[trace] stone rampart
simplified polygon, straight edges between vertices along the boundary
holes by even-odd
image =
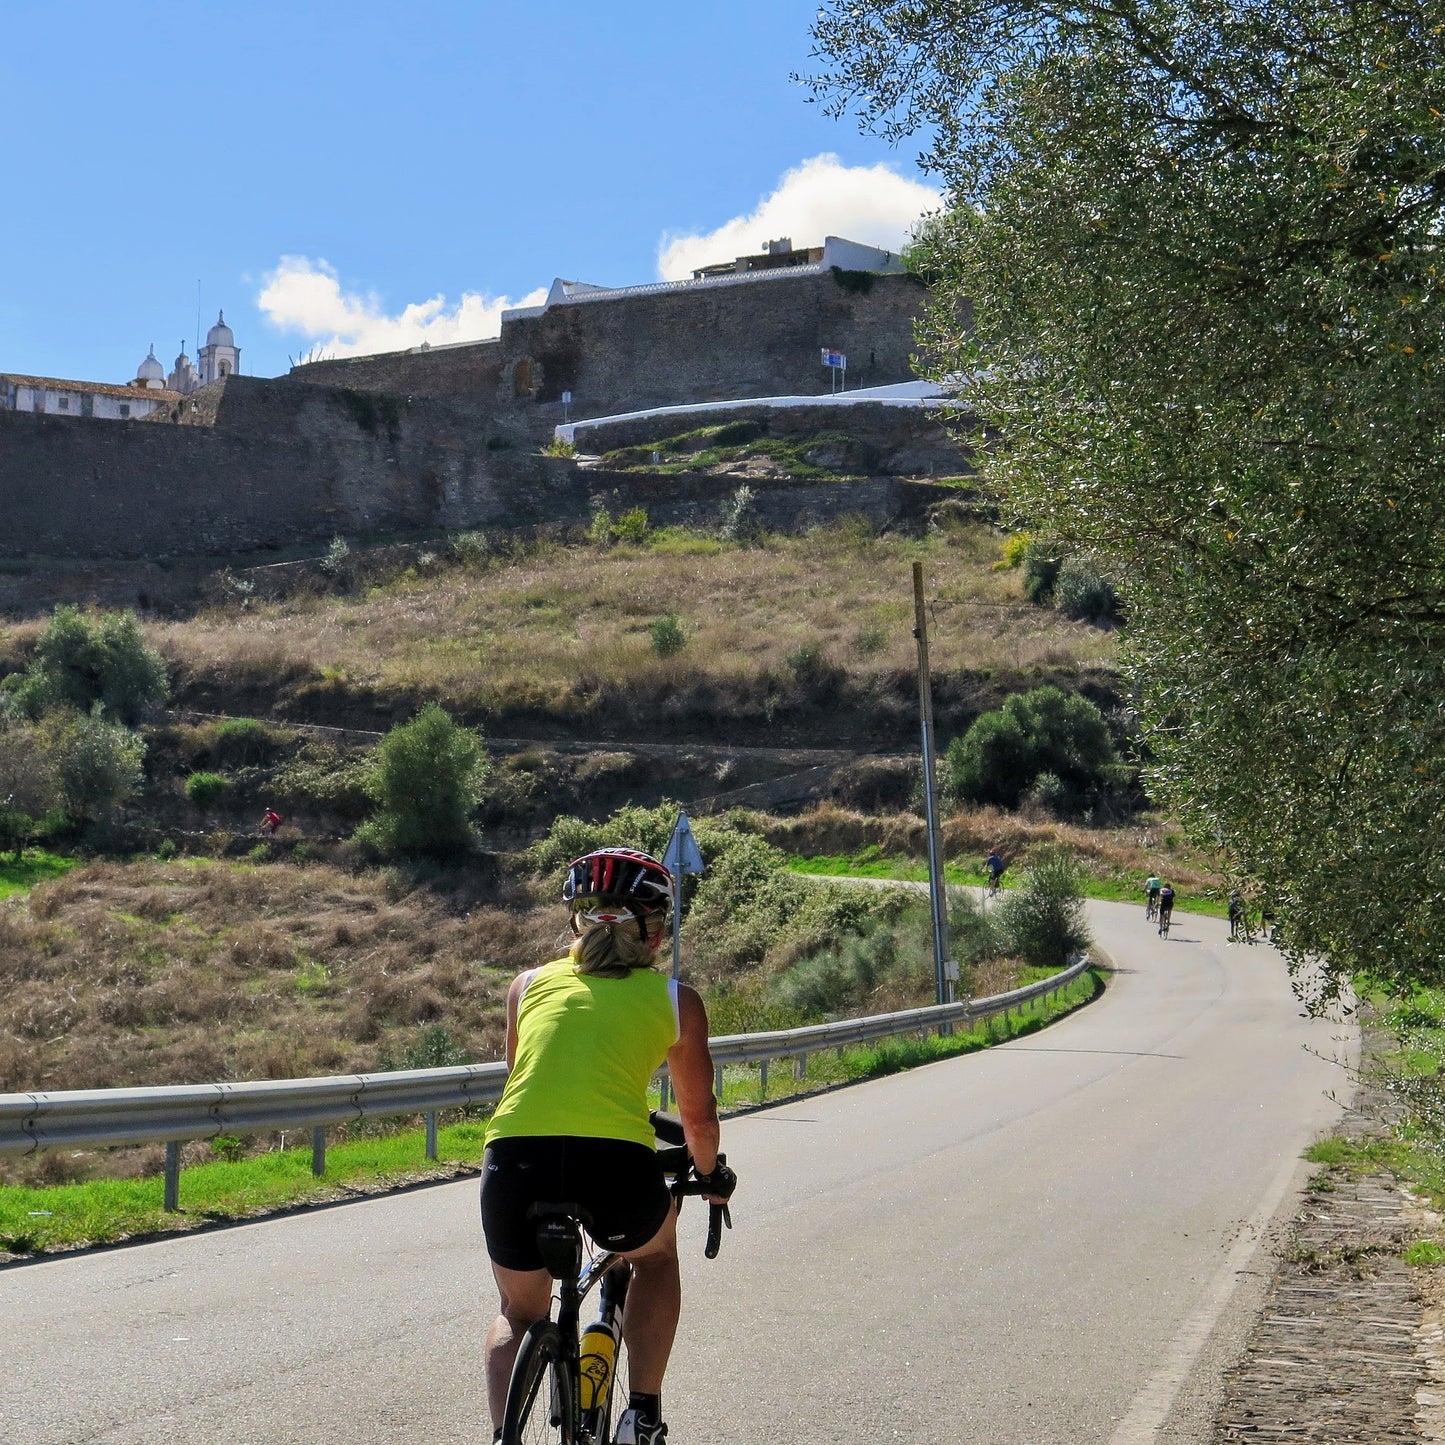
[[[438,399],[395,399],[354,390],[299,388],[283,383],[232,376],[215,402],[211,425],[117,422],[0,411],[0,558],[153,558],[257,552],[344,535],[355,536],[484,525],[527,525],[580,505],[567,491],[574,484],[508,435],[517,431],[484,407]]]
[[[545,313],[508,319],[498,340],[463,346],[316,363],[294,369],[287,380],[389,391],[406,395],[465,395],[540,412],[546,421],[561,420],[561,396],[570,391],[572,419],[656,406],[767,395],[811,395],[829,391],[833,376],[819,362],[824,346],[846,353],[850,386],[882,385],[913,379],[914,322],[926,300],[925,288],[913,276],[824,271],[797,275],[777,274],[743,284],[614,295],[553,305]]]

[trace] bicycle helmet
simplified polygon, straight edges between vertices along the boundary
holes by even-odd
[[[593,851],[574,860],[569,866],[562,899],[570,906],[572,931],[578,935],[593,923],[613,923],[636,918],[643,939],[649,935],[647,920],[667,911],[672,901],[673,877],[660,861],[645,852],[622,847],[610,847]]]

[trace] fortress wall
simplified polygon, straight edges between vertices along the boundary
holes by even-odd
[[[926,290],[910,276],[867,276],[861,283],[867,290],[850,290],[829,272],[689,291],[655,293],[555,306],[541,316],[518,319],[504,327],[501,345],[509,367],[525,357],[533,363],[538,403],[558,402],[563,390],[571,390],[573,418],[689,402],[784,394],[816,394],[830,389],[830,373],[820,365],[820,349],[832,346],[848,354],[850,384],[864,386],[912,379],[913,320],[925,303]]]
[[[548,423],[561,420],[561,393],[572,392],[572,418],[696,401],[783,394],[817,394],[831,390],[831,374],[819,364],[822,347],[840,348],[848,357],[850,386],[878,385],[912,379],[913,322],[926,301],[926,289],[911,276],[844,272],[842,281],[827,271],[682,291],[652,292],[556,305],[542,315],[507,321],[500,339],[468,346],[317,363],[292,370],[284,380],[347,386],[413,396],[468,396],[542,414]]]
[[[474,397],[494,401],[501,382],[503,359],[500,341],[493,339],[464,345],[313,362],[293,369],[284,379],[327,386],[348,387],[406,395]]]
[[[329,538],[484,525],[525,525],[548,520],[556,511],[586,513],[586,487],[519,446],[490,450],[482,440],[495,419],[488,410],[436,400],[366,406],[379,400],[342,391],[305,390],[251,378],[229,378],[212,426],[105,421],[14,412],[0,412],[0,559],[25,557],[129,559],[245,553]]]

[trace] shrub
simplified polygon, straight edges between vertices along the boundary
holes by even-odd
[[[189,774],[185,784],[185,790],[188,800],[197,807],[206,811],[215,804],[230,790],[231,784],[227,777],[212,771],[199,771]]]
[[[377,805],[376,814],[357,832],[357,839],[387,856],[414,854],[446,856],[467,850],[473,841],[470,819],[477,806],[489,768],[480,734],[457,724],[443,708],[431,703],[411,722],[394,727],[378,746],[367,780],[367,792]]]
[[[666,658],[676,655],[687,645],[688,634],[676,613],[669,613],[654,621],[650,629],[651,644],[654,651],[659,657]]]
[[[1054,601],[1059,610],[1072,619],[1100,624],[1114,621],[1118,616],[1119,600],[1115,587],[1090,556],[1074,556],[1065,560],[1058,569],[1053,588]]]
[[[174,839],[168,837],[163,839],[156,849],[154,856],[159,862],[168,862],[172,860],[178,855],[179,849]]]
[[[999,907],[999,923],[1010,950],[1034,967],[1056,969],[1065,966],[1070,955],[1085,950],[1091,941],[1085,920],[1076,864],[1067,850],[1057,845],[1043,845],[1030,856],[1021,886],[1008,893]]]
[[[265,762],[274,750],[277,741],[270,730],[260,721],[249,718],[230,718],[216,724],[211,745],[211,753],[217,763],[223,766],[253,766]]]
[[[491,544],[485,532],[477,530],[461,532],[451,540],[450,549],[455,560],[465,566],[477,567],[485,563],[491,554]]]
[[[952,740],[946,754],[946,785],[953,798],[1013,807],[1041,774],[1050,773],[1080,800],[1122,782],[1122,769],[1102,713],[1086,699],[1048,686],[1009,698],[1001,709],[981,715],[963,736]]]
[[[35,660],[29,665],[16,695],[22,709],[35,718],[54,707],[67,706],[87,715],[97,703],[122,724],[135,726],[151,706],[164,700],[169,691],[164,661],[157,652],[145,646],[134,612],[87,614],[75,606],[58,606],[37,645]]]
[[[618,518],[614,526],[614,534],[618,539],[635,542],[643,541],[649,532],[649,520],[647,511],[641,507],[635,507],[624,513]]]
[[[304,744],[298,753],[287,760],[272,779],[271,790],[278,802],[295,807],[323,809],[351,819],[363,819],[369,807],[368,782],[372,765],[370,757],[352,753],[332,743],[313,741]]]
[[[333,537],[318,565],[324,574],[334,579],[341,579],[349,573],[351,549],[348,542],[338,534]]]
[[[106,718],[99,702],[87,713],[64,712],[47,720],[47,742],[56,765],[64,811],[78,823],[104,821],[115,808],[141,788],[146,747],[144,739],[128,728]]]
[[[1062,562],[1059,552],[1058,544],[1046,539],[1031,538],[1024,549],[1023,558],[1023,585],[1025,593],[1029,600],[1040,606],[1049,605],[1053,598],[1055,584]]]
[[[1001,548],[1001,567],[1010,570],[1017,569],[1023,565],[1032,540],[1030,532],[1021,530],[1004,537]]]
[[[571,458],[576,456],[576,449],[573,442],[554,437],[541,449],[544,455],[563,458]]]
[[[735,491],[724,508],[719,527],[719,533],[725,540],[736,541],[755,540],[762,530],[754,490],[743,483]]]
[[[616,534],[610,513],[605,507],[599,506],[593,512],[589,528],[589,539],[593,545],[604,548],[610,547],[616,539]]]
[[[61,807],[62,797],[56,760],[41,729],[17,720],[0,720],[0,850],[13,852],[17,860],[25,846],[49,830],[46,819]]]

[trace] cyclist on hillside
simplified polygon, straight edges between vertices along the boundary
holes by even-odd
[[[1161,881],[1158,876],[1150,875],[1146,880],[1144,886],[1146,894],[1146,921],[1153,920],[1157,913],[1161,888]]]
[[[1167,936],[1172,918],[1172,911],[1175,900],[1175,891],[1170,883],[1164,882],[1161,886],[1158,898],[1158,929],[1161,936]]]
[[[1006,863],[995,848],[985,861],[985,869],[988,875],[987,890],[990,895],[997,893],[1002,875],[1006,868]]]
[[[674,1204],[656,1156],[646,1094],[650,1079],[665,1058],[695,1171],[710,1202],[726,1202],[737,1182],[732,1170],[716,1161],[720,1139],[706,1012],[699,994],[654,967],[673,895],[672,875],[648,853],[613,847],[587,854],[570,864],[563,891],[574,939],[568,956],[518,975],[509,989],[507,1031],[508,1081],[488,1131],[481,1194],[482,1223],[502,1305],[486,1340],[486,1372],[494,1438],[499,1437],[510,1374],[522,1334],[549,1311],[552,1283],[538,1250],[529,1206],[536,1201],[575,1202],[590,1213],[589,1232],[603,1248],[623,1255],[634,1267],[622,1327],[629,1355],[630,1396],[613,1438],[617,1445],[662,1445],[668,1429],[661,1419],[660,1391],[682,1304]]]

